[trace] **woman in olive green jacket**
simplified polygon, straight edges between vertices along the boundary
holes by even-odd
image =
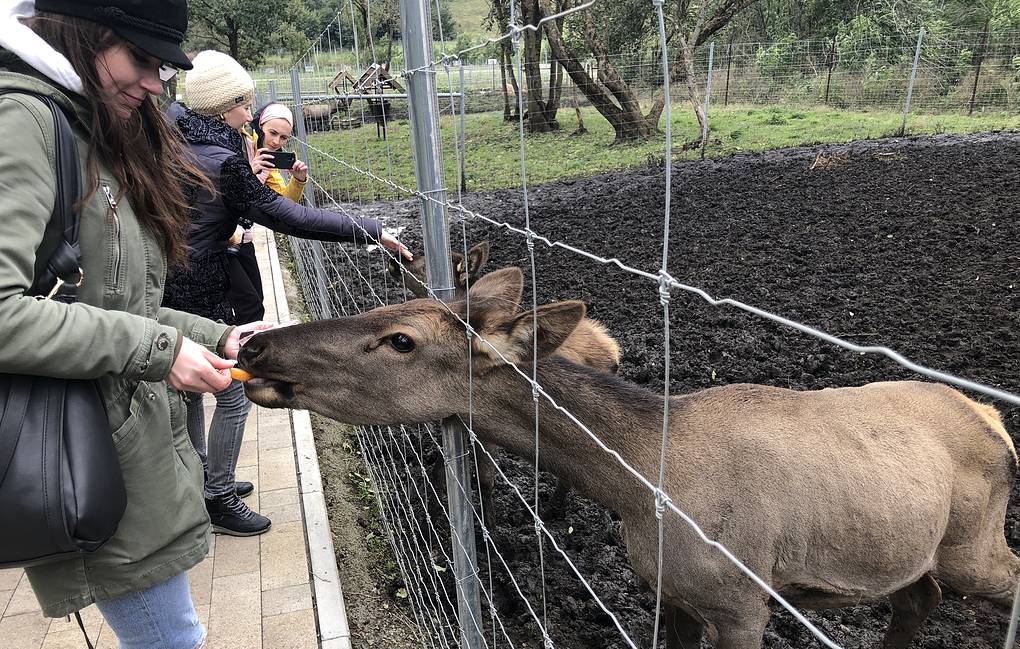
[[[205,640],[187,592],[186,571],[207,555],[209,527],[202,494],[202,467],[187,434],[180,390],[207,392],[226,388],[233,362],[243,330],[160,307],[167,259],[183,258],[188,201],[180,188],[203,181],[148,96],[162,93],[161,71],[190,65],[180,48],[187,22],[186,0],[143,3],[126,0],[37,0],[35,18],[0,17],[0,125],[5,139],[0,164],[0,372],[100,380],[128,495],[127,509],[113,538],[93,554],[26,569],[34,591],[47,617],[63,616],[96,602],[123,646],[195,649]],[[52,98],[65,112],[77,137],[85,196],[79,211],[84,282],[73,305],[25,296],[60,237],[50,218],[55,200],[54,122],[45,105],[27,91]],[[170,598],[179,605],[173,610],[164,604]]]

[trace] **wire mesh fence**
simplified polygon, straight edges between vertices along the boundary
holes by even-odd
[[[344,41],[340,21],[357,22],[350,2],[285,78],[264,79],[263,97],[290,103],[303,118],[298,140],[313,172],[306,199],[320,207],[375,216],[404,214],[398,233],[426,243],[431,235],[411,216],[418,209],[435,211],[448,247],[466,264],[471,246],[466,225],[471,223],[516,237],[533,308],[541,301],[534,249],[541,247],[643,282],[657,297],[663,316],[662,355],[666,359],[661,404],[662,436],[657,471],[638,471],[618,448],[583,423],[583,414],[564,407],[538,379],[537,362],[513,367],[534,398],[526,408],[534,425],[534,456],[515,461],[477,434],[473,404],[459,419],[469,444],[458,450],[444,429],[428,424],[358,429],[357,438],[367,464],[423,647],[576,646],[557,635],[549,614],[597,608],[606,627],[615,630],[614,647],[658,646],[662,600],[676,597],[675,592],[663,593],[665,536],[687,535],[748,579],[744,588],[781,603],[821,646],[838,647],[829,626],[800,612],[730,550],[711,538],[665,489],[672,389],[669,376],[671,299],[687,293],[713,306],[728,306],[859,354],[880,354],[917,373],[1017,405],[1020,398],[1010,392],[923,366],[882,345],[861,345],[741,301],[717,297],[672,275],[669,256],[673,146],[670,113],[682,107],[682,98],[666,84],[673,53],[664,47],[650,54],[613,56],[609,62],[648,103],[665,93],[663,158],[665,170],[661,261],[623,260],[542,235],[542,224],[532,224],[529,211],[529,168],[525,142],[525,97],[512,95],[518,142],[504,154],[518,157],[521,221],[512,222],[463,205],[463,174],[471,158],[464,117],[479,96],[505,101],[501,72],[491,64],[469,64],[469,52],[447,53],[427,61],[378,61],[380,46],[361,34]],[[695,66],[713,77],[712,105],[828,105],[846,108],[904,110],[909,95],[914,110],[961,111],[1014,108],[1018,38],[967,34],[929,38],[905,35],[901,42],[716,43],[710,69],[708,48],[699,49]],[[547,520],[542,423],[563,416],[601,452],[595,461],[639,486],[646,513],[655,520],[654,570],[641,573],[651,589],[641,611],[618,616],[619,598],[607,593],[569,551],[571,529]],[[355,315],[383,305],[401,303],[411,294],[450,299],[464,268],[455,267],[447,282],[431,283],[425,277],[450,260],[428,258],[429,272],[415,273],[366,235],[360,248],[291,239],[304,296],[314,318]],[[423,109],[439,142],[437,150],[415,149],[389,136]],[[494,484],[505,491],[499,506],[514,509],[508,516],[533,523],[533,535],[494,528],[487,510]],[[422,186],[421,172],[410,174],[411,161],[438,156],[437,186]],[[569,577],[577,594],[567,600],[550,599],[545,588],[550,570],[560,586]],[[425,74],[434,85],[426,106],[414,104],[414,76]],[[467,344],[487,345],[507,363],[500,351],[478,337],[468,321],[451,311],[464,327]],[[470,540],[471,549],[456,528],[469,521]],[[514,73],[523,79],[519,46]],[[546,84],[556,66],[544,64]],[[597,76],[596,62],[586,62],[587,68]],[[518,42],[520,28],[506,37]]]

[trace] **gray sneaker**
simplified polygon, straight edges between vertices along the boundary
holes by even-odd
[[[250,509],[235,493],[231,493],[204,501],[211,520],[213,532],[235,536],[252,536],[264,533],[271,527],[271,520]]]

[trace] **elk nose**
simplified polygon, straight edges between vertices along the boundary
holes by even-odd
[[[253,336],[242,345],[238,354],[238,364],[244,367],[253,368],[258,361],[264,354],[268,344],[259,336]]]

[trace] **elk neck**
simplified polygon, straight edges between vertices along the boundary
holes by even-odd
[[[618,452],[624,460],[644,476],[654,478],[658,473],[663,410],[663,402],[660,396],[610,374],[572,363],[556,356],[538,361],[538,382],[557,404],[571,413],[609,448]],[[643,499],[634,498],[646,488],[613,457],[599,447],[588,434],[540,394],[539,399],[539,459],[541,466],[565,480],[574,488],[622,514]],[[483,439],[499,445],[524,458],[533,458],[535,450],[535,411],[531,385],[512,368],[503,365],[475,384],[475,406],[473,418],[476,433]]]

